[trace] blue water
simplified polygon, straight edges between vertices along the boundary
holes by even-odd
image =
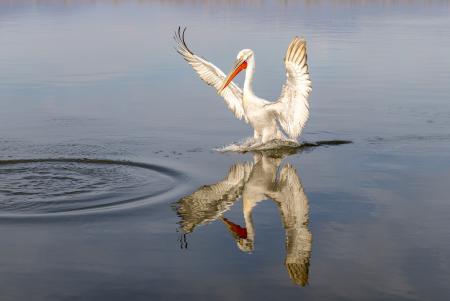
[[[306,300],[446,300],[450,295],[450,234],[448,186],[450,175],[450,10],[448,1],[36,1],[0,1],[0,300],[267,300],[296,298]],[[308,148],[293,154],[278,154],[277,159],[263,154],[220,153],[213,150],[253,135],[247,124],[236,120],[213,89],[205,85],[173,49],[172,33],[180,25],[188,27],[187,40],[192,50],[228,72],[239,50],[249,47],[255,51],[256,69],[254,88],[257,95],[275,101],[285,79],[282,57],[293,35],[303,36],[308,42],[308,57],[313,89],[311,97],[311,117],[301,141],[352,140],[352,144]],[[236,175],[228,188],[199,198],[204,207],[193,207],[184,215],[179,205],[197,191],[228,178],[233,165],[247,166],[248,172]],[[252,198],[253,239],[244,216]],[[283,209],[290,201],[301,205],[297,211]],[[283,198],[279,192],[289,188],[296,193]],[[290,183],[283,183],[282,170],[289,174]],[[247,239],[238,230],[237,226],[247,229]],[[196,224],[192,229],[182,228],[188,222]]]

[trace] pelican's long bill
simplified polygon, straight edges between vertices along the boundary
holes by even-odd
[[[237,60],[234,67],[225,79],[224,82],[218,91],[219,94],[225,89],[234,78],[239,73],[247,68],[247,62],[241,58]]]

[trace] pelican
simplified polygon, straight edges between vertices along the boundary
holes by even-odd
[[[180,227],[183,233],[187,234],[192,232],[199,226],[209,224],[216,220],[221,220],[230,232],[240,250],[244,252],[253,251],[256,233],[253,223],[252,211],[260,202],[270,199],[274,201],[278,207],[285,231],[285,246],[286,252],[284,264],[289,276],[294,283],[303,286],[307,283],[312,242],[312,234],[308,228],[309,214],[309,202],[299,177],[294,167],[288,163],[282,165],[283,156],[278,158],[269,156],[265,153],[255,153],[253,162],[237,163],[232,166],[224,179],[214,184],[203,186],[191,194],[184,197],[177,201],[174,207],[180,219]],[[242,212],[244,217],[245,227],[241,227],[223,216],[235,203],[241,197],[243,204]]]
[[[255,55],[251,49],[244,49],[239,52],[234,66],[227,76],[216,66],[192,52],[185,42],[185,34],[186,28],[182,31],[180,27],[175,33],[176,51],[189,63],[204,82],[216,89],[218,94],[223,97],[228,107],[239,120],[243,119],[254,128],[253,144],[262,144],[274,140],[288,140],[296,142],[302,131],[309,117],[309,104],[308,100],[312,87],[307,62],[306,41],[298,37],[293,38],[286,52],[284,60],[287,79],[282,88],[281,94],[277,101],[273,102],[265,100],[255,95],[252,88],[253,77],[255,70]],[[245,78],[243,90],[233,82],[234,77],[245,69]]]

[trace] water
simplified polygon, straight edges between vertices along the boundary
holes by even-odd
[[[103,210],[108,207],[116,207],[123,204],[129,206],[136,201],[145,200],[152,200],[156,197],[160,197],[174,189],[183,187],[182,181],[186,180],[181,173],[166,167],[148,164],[124,161],[85,159],[26,159],[24,160],[6,160],[0,161],[2,168],[0,172],[2,181],[0,188],[3,198],[0,211],[6,215],[13,214],[24,214],[28,215],[43,213],[47,216],[52,213],[68,213],[98,209]]]
[[[0,225],[0,300],[141,300],[160,299],[209,300],[266,300],[296,298],[308,300],[446,300],[450,294],[450,235],[448,185],[450,177],[450,56],[450,13],[447,1],[63,1],[0,1]],[[187,41],[193,50],[228,72],[239,49],[251,48],[255,51],[256,69],[254,88],[258,96],[276,100],[284,80],[282,58],[292,36],[301,35],[307,39],[313,91],[311,97],[311,118],[302,137],[303,141],[351,140],[351,144],[310,147],[287,153],[224,153],[213,151],[251,136],[252,130],[244,123],[236,120],[213,90],[202,83],[173,49],[172,33],[180,25],[188,26]]]

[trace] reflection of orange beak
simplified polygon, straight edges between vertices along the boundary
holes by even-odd
[[[226,218],[222,218],[223,222],[225,223],[229,230],[233,235],[234,236],[236,236],[241,239],[246,239],[247,237],[247,229],[245,228],[243,228],[237,224],[235,224],[227,219]]]
[[[219,94],[226,88],[236,75],[240,73],[241,71],[246,69],[247,67],[247,62],[239,59],[236,63],[235,66],[230,73],[229,73],[220,89],[218,91]]]

